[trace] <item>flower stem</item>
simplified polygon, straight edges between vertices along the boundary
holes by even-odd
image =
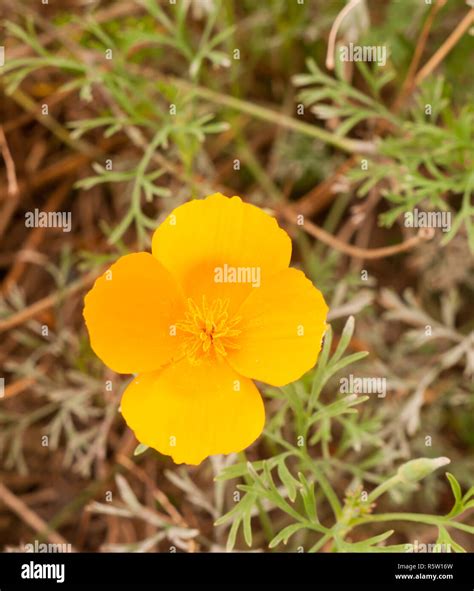
[[[373,502],[379,497],[386,492],[391,488],[397,485],[400,481],[398,474],[395,475],[383,482],[374,489],[368,496],[367,501],[369,504]]]
[[[319,469],[315,462],[309,455],[306,449],[305,449],[300,452],[300,456],[303,461],[314,474],[330,504],[337,521],[342,514],[342,508],[338,498],[332,486],[325,476]]]
[[[197,85],[192,84],[184,80],[174,77],[163,77],[165,82],[187,91],[211,102],[241,112],[246,113],[258,119],[266,121],[320,140],[349,153],[372,154],[376,151],[374,143],[346,138],[338,136],[314,125],[299,120],[269,108],[265,107]]]
[[[260,500],[257,499],[255,503],[258,511],[258,514],[264,535],[268,543],[274,538],[274,533],[272,524],[270,519],[268,515],[264,510]],[[246,464],[248,462],[245,451],[238,452],[238,455],[240,460]],[[246,473],[244,476],[245,483],[250,485],[252,481]]]
[[[451,527],[470,533],[473,533],[473,527],[459,522],[447,519],[443,516],[419,514],[415,513],[386,513],[379,515],[369,515],[359,519],[355,520],[351,524],[353,527],[371,522],[400,521],[409,521],[438,526]]]

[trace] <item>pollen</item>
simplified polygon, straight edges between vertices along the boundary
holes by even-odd
[[[187,299],[184,320],[176,323],[177,330],[181,331],[183,339],[183,351],[190,361],[196,364],[207,356],[226,357],[228,349],[238,349],[237,337],[241,332],[238,326],[242,319],[240,316],[229,317],[229,299],[214,299],[210,304],[204,295],[201,304],[197,305],[193,299]]]

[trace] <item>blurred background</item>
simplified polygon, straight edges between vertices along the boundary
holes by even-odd
[[[246,472],[247,459],[259,473],[264,459],[281,457],[284,441],[293,441],[305,416],[301,406],[318,375],[313,371],[287,391],[264,390],[268,430],[244,456],[213,457],[198,467],[178,466],[152,450],[142,451],[118,412],[121,394],[130,377],[113,374],[92,353],[82,316],[83,297],[97,276],[123,253],[149,249],[152,230],[180,203],[218,191],[238,195],[272,213],[293,238],[293,265],[301,267],[322,291],[330,307],[334,354],[348,317],[355,316],[355,333],[344,345],[350,355],[368,351],[321,381],[321,403],[308,453],[320,470],[313,474],[320,522],[331,523],[331,503],[317,486],[327,480],[342,505],[354,508],[350,490],[372,490],[393,475],[400,464],[418,456],[450,458],[451,486],[442,471],[405,490],[398,489],[378,501],[376,510],[443,515],[451,511],[458,485],[465,495],[473,485],[474,443],[473,191],[474,187],[473,10],[462,0],[389,0],[383,1],[253,0],[97,0],[0,0],[3,63],[1,67],[0,172],[0,359],[3,388],[0,403],[0,549],[12,552],[32,542],[66,544],[79,551],[218,551],[226,548],[249,549],[248,536],[213,523],[241,500],[239,484],[255,482],[253,472]],[[269,540],[291,522],[288,514],[264,495],[240,517],[252,528],[251,550],[270,551]],[[386,378],[387,396],[368,395],[354,415],[325,410],[341,397],[340,379],[349,375]],[[427,520],[397,522],[390,545],[441,543],[443,532]],[[386,48],[386,64],[341,61],[339,49],[350,44]],[[405,221],[411,211],[450,213],[449,229],[413,228]],[[467,528],[450,530],[458,546],[474,552],[471,491],[458,518]],[[304,527],[278,552],[314,549],[319,537]],[[291,477],[279,466],[277,488],[287,499],[299,468],[296,457],[287,457]],[[33,212],[63,212],[72,226],[25,222]],[[347,537],[354,544],[382,532],[378,523],[366,522]],[[330,538],[313,551],[341,550]],[[295,506],[307,511],[306,499],[295,499]],[[352,546],[344,551],[374,549]]]

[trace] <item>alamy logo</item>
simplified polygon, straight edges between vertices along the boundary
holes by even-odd
[[[404,223],[405,227],[418,228],[441,228],[443,232],[448,232],[451,228],[451,211],[423,211],[416,208],[411,212],[406,212],[404,215]]]
[[[260,267],[234,267],[226,264],[222,267],[214,267],[214,283],[248,283],[252,285],[252,287],[260,287],[261,281],[261,271]]]
[[[71,212],[44,212],[37,209],[36,210],[25,213],[25,227],[30,228],[34,227],[37,228],[62,228],[63,232],[70,232],[72,227],[71,220]]]
[[[340,392],[344,394],[377,394],[379,398],[385,398],[387,389],[386,378],[372,377],[354,377],[351,373],[349,376],[340,379]]]
[[[343,62],[374,62],[381,66],[385,66],[387,59],[387,50],[386,46],[361,46],[351,43],[347,46],[343,46],[339,47],[340,59]]]
[[[21,579],[55,579],[57,583],[63,583],[65,580],[65,564],[47,564],[41,563],[41,564],[30,561],[31,562],[22,564],[21,569]]]

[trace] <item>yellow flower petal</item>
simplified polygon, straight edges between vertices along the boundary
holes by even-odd
[[[328,308],[322,295],[306,277],[302,272],[295,269],[287,269],[271,277],[262,287],[254,289],[237,312],[243,319],[240,325],[242,331],[237,340],[239,347],[229,351],[227,359],[234,369],[245,376],[277,386],[282,386],[299,378],[315,364],[321,347],[322,338],[326,329],[326,317]]]
[[[204,294],[211,300],[230,298],[230,311],[234,310],[252,290],[251,278],[259,278],[261,284],[269,276],[289,266],[291,254],[291,241],[287,233],[278,226],[276,220],[255,206],[245,203],[238,197],[228,198],[218,193],[201,200],[193,200],[175,209],[153,234],[152,253],[178,280],[186,295],[199,302]],[[227,282],[229,276],[225,272],[224,265],[228,269],[248,270],[250,281]],[[220,282],[215,270],[222,269],[224,281]]]
[[[251,380],[238,376],[226,362],[204,363],[192,365],[185,359],[160,371],[141,374],[134,379],[124,393],[121,404],[121,411],[126,421],[140,442],[172,457],[176,463],[198,464],[209,455],[236,452],[248,447],[261,433],[265,420],[263,403],[260,394]]]
[[[172,327],[177,318],[184,314],[184,302],[179,287],[171,275],[151,254],[143,252],[124,256],[111,266],[109,270],[99,277],[85,299],[84,316],[90,336],[92,350],[113,370],[120,373],[135,373],[157,369],[172,359],[177,353],[179,337],[173,335]]]

